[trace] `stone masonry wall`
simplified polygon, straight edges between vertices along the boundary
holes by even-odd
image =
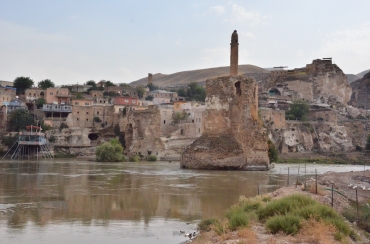
[[[203,118],[204,134],[197,139],[189,146],[184,151],[181,158],[181,167],[186,168],[213,169],[257,170],[266,170],[269,166],[267,139],[266,131],[262,127],[262,122],[258,119],[257,96],[257,84],[253,79],[240,76],[227,76],[206,80],[206,86],[207,96],[205,117]]]

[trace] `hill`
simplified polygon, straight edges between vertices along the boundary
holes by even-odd
[[[229,75],[230,71],[230,66],[224,66],[226,67],[221,67],[204,69],[185,71],[175,73],[166,75],[161,73],[153,74],[153,84],[161,87],[172,86],[180,86],[185,85],[191,82],[205,82],[207,79],[216,77],[221,76]],[[259,74],[263,73],[267,73],[269,72],[257,66],[251,65],[239,65],[239,74],[248,74],[256,78]],[[131,82],[130,85],[146,85],[148,81],[147,77]]]
[[[367,104],[370,100],[369,94],[370,88],[370,70],[369,72],[365,74],[362,78],[355,81],[351,83],[352,91],[352,95],[349,104],[355,107],[362,108],[368,108],[368,104]]]
[[[346,75],[348,79],[348,83],[350,84],[355,81],[361,78],[361,77],[358,76],[353,74],[346,74]]]
[[[360,78],[364,78],[362,77],[370,71],[370,69],[369,69],[367,70],[366,70],[355,75],[358,76]]]

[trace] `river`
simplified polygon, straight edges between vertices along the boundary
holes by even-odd
[[[267,172],[181,170],[178,162],[101,163],[71,160],[55,160],[51,161],[28,162],[0,161],[0,243],[68,243],[72,244],[89,243],[170,243],[179,244],[187,239],[179,231],[194,232],[200,219],[221,216],[228,207],[236,203],[241,195],[248,196],[257,196],[257,182],[261,194],[272,191],[287,184],[287,175],[289,166],[290,183],[296,182],[298,166],[279,164],[274,169]],[[300,168],[300,181],[304,179],[305,170],[308,178],[317,170],[319,174],[329,171],[362,171],[364,166],[340,165],[319,165],[311,164]]]

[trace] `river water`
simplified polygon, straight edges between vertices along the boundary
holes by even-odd
[[[267,172],[213,171],[188,170],[180,169],[179,163],[156,162],[124,163],[103,163],[69,160],[54,160],[52,161],[26,162],[0,161],[0,243],[68,243],[72,244],[89,243],[172,243],[177,244],[187,240],[179,231],[192,232],[196,230],[197,223],[203,218],[222,216],[226,209],[237,202],[240,196],[257,196],[257,182],[261,194],[272,191],[288,183],[287,175],[289,166],[290,182],[296,182],[298,165],[277,165],[274,169]],[[364,166],[336,165],[307,165],[307,169],[300,167],[300,174],[314,175],[315,169],[321,174],[330,171],[362,171]]]

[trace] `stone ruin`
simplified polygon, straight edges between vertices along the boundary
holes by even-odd
[[[242,76],[227,76],[206,80],[206,89],[207,93],[205,117],[203,118],[204,128],[204,134],[186,148],[182,154],[180,164],[182,168],[201,169],[253,170],[268,170],[270,165],[268,154],[267,136],[266,131],[262,126],[262,122],[258,116],[258,105],[257,84],[253,78],[249,78]]]

